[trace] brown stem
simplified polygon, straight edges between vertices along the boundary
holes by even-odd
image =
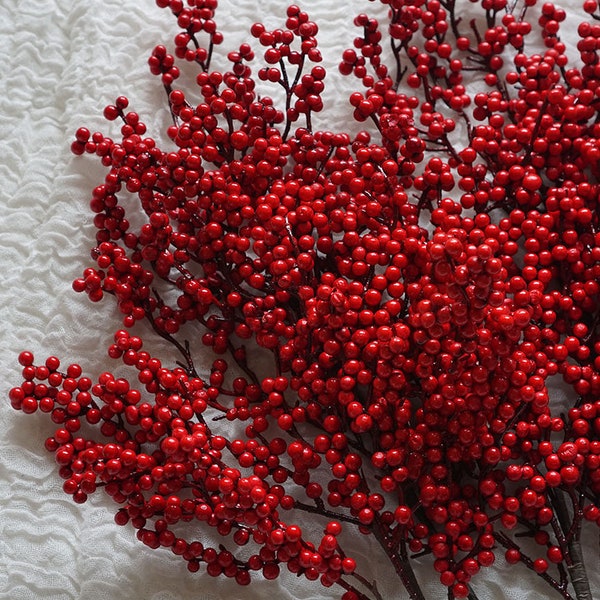
[[[375,585],[371,584],[362,577],[356,574],[351,575],[360,581],[363,586],[372,591],[375,597],[374,599],[369,597],[344,579],[339,579],[336,583],[342,587],[347,591],[351,591],[357,596],[358,600],[383,600],[379,594]]]
[[[581,511],[576,499],[577,498],[573,498],[573,516],[567,505],[564,494],[561,490],[557,490],[552,496],[552,503],[554,508],[563,533],[562,538],[567,550],[566,557],[567,568],[571,582],[573,586],[577,600],[593,600],[593,598],[585,567],[580,539],[581,527]]]
[[[340,513],[326,509],[324,506],[317,506],[304,503],[296,500],[294,504],[294,508],[307,512],[320,515],[328,518],[350,523],[357,526],[360,525],[359,519]]]
[[[380,523],[376,520],[372,527],[372,531],[380,544],[384,549],[409,595],[410,600],[426,600],[416,578],[408,557],[405,540],[401,539],[400,544],[389,535],[385,533]],[[294,506],[298,509],[317,514],[358,525],[358,519],[328,510],[323,506],[313,506],[297,501]],[[378,591],[375,584],[369,584],[359,574],[352,574],[375,595],[375,600],[383,600]],[[347,589],[347,582],[338,582]],[[361,600],[366,599],[363,595],[359,595]]]
[[[399,547],[383,529],[379,521],[375,521],[372,530],[377,540],[385,551],[399,577],[408,593],[410,600],[425,600],[425,597],[420,587],[409,560],[404,537],[401,538]]]
[[[170,334],[158,327],[150,310],[146,309],[146,317],[152,328],[158,335],[170,343],[181,353],[185,360],[184,366],[190,376],[199,377],[194,365],[191,355],[189,344],[187,340],[182,344]]]
[[[544,580],[566,600],[575,600],[562,584],[546,573],[535,573]],[[516,549],[520,551],[519,546],[511,540],[506,535],[501,532],[496,532],[494,535],[495,539],[505,548],[510,549]],[[521,562],[528,568],[535,572],[533,562],[528,556],[521,553]]]

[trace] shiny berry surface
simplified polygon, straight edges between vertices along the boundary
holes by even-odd
[[[174,38],[154,47],[147,64],[165,91],[171,120],[165,143],[157,141],[124,95],[103,110],[111,134],[77,128],[71,150],[96,157],[106,172],[91,194],[90,207],[96,235],[90,263],[71,286],[94,303],[112,300],[120,313],[106,361],[112,366],[92,381],[81,366],[21,351],[22,382],[8,392],[13,409],[47,414],[55,428],[44,445],[56,458],[64,490],[78,504],[102,488],[117,505],[115,523],[134,528],[141,543],[182,557],[190,571],[231,578],[244,587],[255,578],[277,579],[284,569],[344,600],[379,600],[377,585],[363,576],[346,536],[371,536],[411,600],[425,599],[413,566],[427,564],[442,598],[476,598],[477,580],[499,563],[546,582],[548,593],[567,600],[591,598],[579,541],[582,530],[600,525],[600,236],[598,214],[600,162],[600,32],[598,3],[586,0],[574,58],[559,37],[567,13],[551,3],[490,1],[461,2],[386,0],[387,21],[360,14],[354,18],[355,41],[338,59],[338,72],[352,81],[347,131],[327,130],[325,93],[330,66],[319,49],[319,27],[299,5],[282,9],[279,27],[255,22],[245,42],[216,56],[226,41],[218,26],[217,0],[156,0],[175,19]],[[170,343],[172,356],[159,358],[152,350],[152,335]],[[215,544],[197,534],[200,525],[221,539]],[[567,389],[565,406],[555,402],[555,386]],[[212,365],[205,373],[196,364],[208,355]],[[475,14],[471,23],[459,16],[464,9]],[[543,50],[532,50],[534,36],[542,40]]]

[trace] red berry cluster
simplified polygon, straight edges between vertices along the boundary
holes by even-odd
[[[318,27],[300,7],[290,6],[282,29],[251,26],[263,56],[257,79],[282,88],[283,106],[257,92],[251,64],[256,52],[247,42],[228,54],[229,70],[211,69],[212,47],[223,42],[214,20],[217,0],[156,0],[176,16],[175,54],[157,45],[148,62],[168,93],[171,149],[162,150],[123,96],[105,109],[106,119],[121,122],[120,141],[79,128],[72,152],[96,154],[109,172],[90,200],[97,232],[92,266],[72,286],[94,301],[113,296],[124,318],[107,353],[135,371],[130,381],[104,372],[94,384],[76,364],[62,371],[55,356],[36,366],[31,352],[20,354],[24,382],[9,393],[14,409],[47,412],[58,428],[45,444],[59,463],[65,491],[81,503],[100,486],[119,504],[116,523],[134,525],[143,544],[180,554],[195,572],[203,562],[209,575],[224,575],[248,585],[252,571],[276,579],[282,567],[326,586],[341,585],[344,600],[375,600],[381,597],[337,539],[343,528],[375,536],[412,600],[424,598],[411,564],[429,558],[450,598],[476,598],[476,574],[502,554],[508,563],[525,565],[566,600],[591,598],[581,551],[581,528],[600,522],[600,228],[598,213],[600,156],[600,24],[579,23],[579,63],[571,64],[558,32],[566,12],[550,3],[483,0],[468,10],[480,12],[468,25],[458,18],[454,0],[381,0],[389,8],[387,29],[363,13],[354,20],[361,33],[343,54],[340,71],[360,82],[348,99],[356,122],[369,125],[356,134],[314,130],[310,115],[323,109],[324,72],[316,39]],[[174,346],[180,361],[167,366],[142,348],[141,321]],[[173,85],[180,75],[177,58],[197,64],[199,103]],[[188,537],[183,524],[199,520],[226,539],[215,548]],[[285,514],[291,510],[323,523],[323,538],[312,540]],[[210,373],[197,373],[193,338],[215,355]],[[585,0],[584,11],[600,21],[598,1]],[[541,34],[542,51],[528,50],[531,32]],[[127,218],[140,211],[145,222],[135,231]],[[384,65],[384,42],[392,45],[392,65]],[[554,399],[559,383],[568,398],[562,407]],[[533,541],[534,551],[520,547],[523,535]]]

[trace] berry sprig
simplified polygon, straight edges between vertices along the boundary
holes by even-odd
[[[413,600],[425,599],[412,565],[428,561],[450,598],[476,598],[477,574],[501,557],[536,574],[562,599],[591,599],[580,540],[582,528],[600,524],[600,237],[597,211],[600,156],[598,24],[580,23],[579,63],[570,63],[559,34],[566,12],[550,3],[482,1],[469,24],[458,17],[458,2],[388,0],[388,27],[363,13],[353,21],[361,33],[341,58],[340,71],[361,81],[347,100],[355,122],[366,128],[355,134],[313,130],[311,114],[322,110],[325,73],[317,43],[318,26],[297,6],[288,7],[282,29],[251,26],[262,56],[257,79],[281,87],[284,105],[257,92],[252,66],[256,53],[248,42],[228,54],[228,71],[212,69],[213,47],[224,39],[215,23],[216,1],[156,0],[177,18],[174,54],[159,44],[148,63],[165,88],[173,123],[168,129],[169,149],[161,149],[122,95],[103,111],[107,120],[120,122],[120,140],[79,128],[71,150],[96,155],[107,169],[105,180],[93,190],[91,204],[97,231],[91,266],[72,285],[95,302],[111,295],[124,318],[107,353],[134,371],[129,380],[106,371],[93,383],[75,363],[62,372],[55,356],[36,366],[31,352],[20,353],[24,382],[9,393],[14,409],[47,413],[58,428],[45,444],[55,455],[66,492],[79,502],[101,487],[118,503],[117,524],[132,524],[144,544],[182,556],[190,570],[231,577],[245,586],[255,571],[267,579],[278,578],[281,567],[327,587],[340,586],[343,600],[376,600],[382,597],[341,541],[343,530],[372,535]],[[177,355],[168,366],[142,348],[143,323],[173,346]],[[178,59],[198,64],[195,94],[173,87],[179,76]],[[184,525],[198,520],[224,539],[213,547],[188,536]],[[215,355],[210,373],[200,373],[195,365],[202,352]],[[322,537],[312,540],[300,518],[322,524]],[[557,378],[569,392],[562,407],[553,400]],[[598,3],[585,1],[584,11],[599,20]],[[529,49],[536,32],[544,49]],[[392,65],[386,65],[384,43],[389,43]]]

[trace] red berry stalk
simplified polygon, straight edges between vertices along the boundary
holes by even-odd
[[[55,455],[66,492],[80,503],[100,487],[118,504],[117,524],[132,524],[143,544],[180,554],[190,568],[249,584],[255,573],[274,580],[282,568],[340,591],[344,600],[381,600],[376,584],[363,577],[341,532],[374,536],[412,600],[425,599],[412,567],[425,562],[434,569],[449,598],[476,598],[477,574],[500,558],[544,580],[554,598],[591,600],[580,537],[583,529],[600,525],[600,237],[598,212],[600,149],[600,12],[597,0],[582,5],[592,21],[578,24],[577,57],[569,59],[559,31],[567,13],[552,4],[523,1],[387,0],[388,22],[383,25],[364,14],[357,16],[354,47],[345,51],[339,69],[358,83],[348,100],[358,134],[315,129],[326,73],[317,44],[318,27],[298,6],[290,6],[281,29],[252,25],[253,45],[244,42],[218,71],[212,67],[213,48],[224,40],[214,21],[217,0],[158,0],[178,21],[173,54],[160,44],[149,59],[150,71],[162,78],[172,119],[169,148],[161,149],[123,96],[104,110],[106,119],[121,123],[118,140],[80,128],[72,152],[96,154],[108,172],[92,193],[91,207],[97,232],[93,263],[72,286],[95,302],[112,296],[123,316],[107,354],[129,368],[128,379],[105,372],[93,383],[76,363],[62,369],[54,356],[39,364],[28,351],[20,355],[24,382],[9,393],[14,409],[47,413],[57,429],[45,444]],[[144,348],[140,335],[157,335],[171,343],[175,356],[161,361]],[[176,86],[181,59],[197,66],[196,87],[188,92]],[[212,546],[189,535],[199,521],[223,539]],[[257,80],[281,88],[282,105],[257,91]],[[215,355],[210,373],[197,372],[198,356]],[[312,539],[302,524],[321,523],[322,535]],[[564,404],[557,407],[557,381],[567,392]]]

